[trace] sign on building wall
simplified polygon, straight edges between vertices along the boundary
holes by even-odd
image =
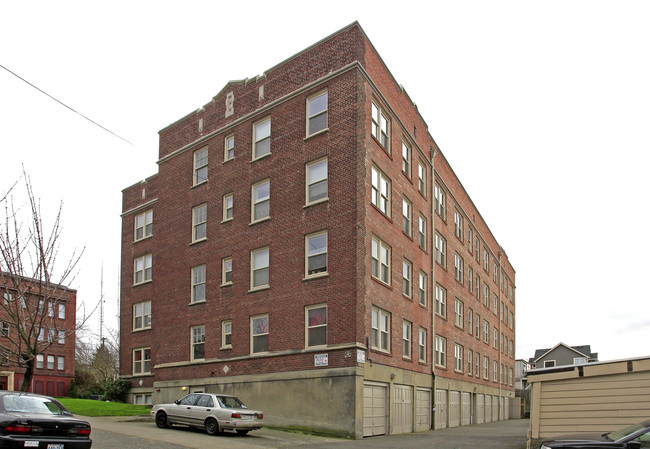
[[[317,367],[323,367],[328,366],[328,354],[315,354],[314,357],[314,366]]]

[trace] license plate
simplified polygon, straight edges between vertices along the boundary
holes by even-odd
[[[255,418],[251,415],[242,415],[242,420],[252,420]]]
[[[25,441],[24,443],[24,447],[37,447],[38,449],[39,443],[38,441]]]
[[[59,443],[55,444],[48,444],[47,449],[64,449],[64,444],[62,443]]]

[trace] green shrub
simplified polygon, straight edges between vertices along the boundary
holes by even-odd
[[[130,388],[130,381],[123,379],[115,379],[117,380],[108,381],[105,386],[104,391],[104,400],[110,401],[125,402],[126,400],[127,394]]]

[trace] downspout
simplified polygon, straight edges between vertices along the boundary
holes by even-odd
[[[502,386],[504,373],[503,371],[502,356],[504,341],[502,330],[503,312],[503,306],[501,302],[502,278],[502,268],[501,261],[502,253],[500,250],[498,254],[499,268],[498,287],[499,313],[499,336],[500,340],[499,355],[499,367],[500,375],[498,380],[499,382],[499,417],[503,416],[505,419],[505,412],[501,408],[502,399],[505,407],[505,399],[502,398]]]
[[[431,346],[431,361],[432,383],[432,393],[431,402],[432,406],[431,417],[431,429],[435,429],[435,418],[436,410],[435,403],[436,391],[435,358],[436,354],[435,341],[435,287],[436,283],[435,276],[435,268],[436,264],[435,255],[435,244],[434,240],[435,232],[435,169],[434,160],[436,153],[435,148],[431,148],[431,180],[430,184],[431,218],[431,230],[429,244],[431,255],[431,292],[430,296],[431,318],[431,334],[430,338]]]

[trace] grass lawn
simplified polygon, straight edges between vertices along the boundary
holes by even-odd
[[[74,414],[93,417],[98,416],[126,416],[149,415],[150,407],[114,402],[109,402],[85,399],[61,398],[57,398],[60,402]]]

